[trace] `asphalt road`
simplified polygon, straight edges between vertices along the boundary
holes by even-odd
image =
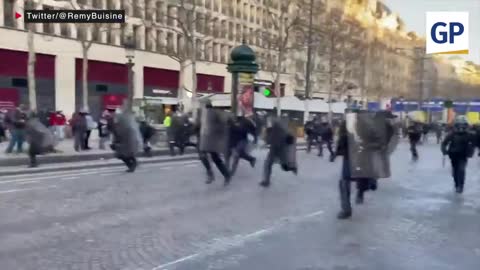
[[[283,172],[275,166],[272,187],[265,189],[259,186],[264,153],[260,151],[258,167],[253,170],[244,162],[229,186],[224,187],[221,177],[211,185],[204,185],[205,172],[197,161],[187,161],[142,165],[135,174],[128,174],[118,167],[0,177],[0,270],[98,270],[158,270],[162,269],[193,270],[213,269],[340,270],[383,270],[446,269],[478,270],[480,266],[480,182],[479,158],[470,160],[465,193],[460,196],[454,194],[448,165],[443,169],[438,145],[420,146],[420,160],[417,164],[410,163],[407,145],[400,145],[392,158],[393,178],[381,180],[378,192],[366,194],[365,206],[355,206],[352,220],[338,221],[335,217],[339,207],[337,189],[341,158],[333,163],[302,151],[298,153],[300,171],[298,176]]]

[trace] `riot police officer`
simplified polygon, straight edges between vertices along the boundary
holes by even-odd
[[[396,133],[395,127],[390,120],[395,117],[388,112],[369,113],[362,111],[357,110],[349,112],[346,120],[340,125],[336,155],[343,155],[343,161],[341,175],[339,182],[339,189],[341,209],[337,216],[338,219],[346,219],[352,217],[352,209],[350,199],[352,181],[355,181],[357,185],[357,195],[356,200],[357,204],[362,204],[365,191],[377,189],[377,178],[383,178],[390,177],[389,156],[398,142],[398,137]],[[352,131],[347,130],[347,121],[351,121],[349,127],[354,128]],[[372,164],[372,160],[376,160],[377,164]],[[364,125],[371,125],[365,129]]]
[[[453,131],[447,135],[442,144],[441,148],[443,155],[448,155],[451,161],[452,169],[452,174],[454,181],[456,193],[463,193],[465,180],[465,175],[468,158],[473,157],[474,147],[474,142],[472,136],[468,131],[469,126],[465,118],[460,117],[455,120]]]
[[[138,123],[135,118],[132,112],[125,108],[127,104],[124,104],[124,110],[115,115],[115,118],[113,126],[113,140],[111,146],[112,150],[114,150],[117,158],[123,161],[128,168],[127,172],[134,172],[137,167],[137,159],[136,157],[140,149],[143,145],[143,141],[141,135]]]
[[[199,157],[207,172],[207,177],[206,184],[211,184],[215,179],[208,156],[210,157],[224,177],[224,184],[226,185],[230,183],[231,175],[226,165],[219,155],[222,153],[226,154],[228,150],[228,122],[226,117],[223,117],[222,112],[214,109],[210,101],[207,101],[204,109],[200,111],[199,136],[198,135]]]
[[[333,160],[334,154],[332,149],[333,131],[333,130],[329,123],[325,121],[326,122],[322,122],[319,131],[320,129],[320,140],[318,145],[319,149],[319,151],[318,156],[322,157],[323,155],[323,146],[325,143],[330,154],[330,160]]]
[[[420,124],[416,122],[414,122],[408,127],[407,132],[410,145],[410,149],[412,156],[412,160],[416,161],[418,158],[417,144],[419,143],[422,136],[422,132],[423,130]]]
[[[272,167],[275,162],[279,162],[284,171],[291,171],[296,175],[298,170],[296,160],[296,148],[295,137],[288,130],[286,122],[275,118],[271,118],[267,120],[267,125],[265,142],[270,146],[264,165],[263,179],[260,185],[264,187],[270,186]]]
[[[248,134],[251,134],[253,137],[253,142],[256,146],[257,142],[257,131],[256,126],[253,120],[249,118],[242,116],[237,116],[230,124],[230,141],[229,150],[233,155],[233,161],[231,169],[231,174],[233,175],[237,168],[238,164],[240,158],[245,160],[249,162],[252,167],[254,167],[257,159],[248,153],[247,148],[249,143],[248,138]]]

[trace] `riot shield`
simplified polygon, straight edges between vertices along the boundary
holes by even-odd
[[[229,125],[228,120],[231,115],[227,112],[211,108],[206,108],[201,111],[200,117],[200,135],[199,150],[203,152],[215,152],[223,154],[227,153],[228,149],[229,137]]]
[[[142,148],[143,142],[137,121],[135,119],[134,115],[128,112],[122,112],[124,113],[117,114],[115,118],[114,128],[115,142],[115,151],[118,157],[134,157]]]
[[[390,151],[393,151],[395,143],[392,139],[394,136],[390,122],[385,115],[372,112],[361,112],[357,113],[346,113],[346,121],[348,136],[348,144],[351,178],[387,178],[391,176],[390,167]]]
[[[40,121],[38,118],[32,118],[27,121],[26,126],[26,131],[27,139],[29,144],[32,149],[33,153],[38,154],[42,154],[49,151],[53,150],[54,145],[55,141],[53,133],[44,125]]]
[[[276,118],[272,118],[268,120],[266,141],[270,146],[272,151],[276,153],[278,160],[284,169],[293,170],[291,169],[297,168],[296,149],[296,140],[294,135],[289,131],[288,122],[284,120]]]

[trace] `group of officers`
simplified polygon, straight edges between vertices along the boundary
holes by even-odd
[[[254,168],[258,160],[251,154],[251,145],[258,144],[258,137],[262,135],[268,147],[268,153],[264,162],[263,175],[260,185],[264,187],[271,186],[272,165],[278,162],[283,170],[297,174],[298,169],[296,157],[296,136],[288,129],[288,121],[279,117],[261,117],[256,114],[249,116],[234,116],[229,112],[214,108],[208,100],[200,107],[195,122],[189,115],[178,113],[171,116],[171,123],[167,131],[171,154],[174,155],[177,147],[183,154],[185,147],[195,147],[198,151],[200,160],[206,171],[206,183],[211,184],[215,179],[210,160],[214,163],[223,176],[225,185],[229,184],[241,159],[246,161]],[[337,216],[340,220],[352,217],[351,195],[351,185],[355,182],[357,187],[356,204],[362,204],[364,192],[377,190],[377,179],[390,177],[390,156],[395,149],[401,136],[399,123],[394,115],[387,111],[369,112],[356,109],[346,111],[344,119],[337,126],[337,140],[333,149],[334,130],[327,122],[317,118],[307,122],[305,126],[305,131],[309,151],[314,144],[318,144],[320,157],[325,143],[330,153],[330,161],[334,162],[337,156],[343,156],[340,179],[338,184],[341,209]],[[480,127],[477,133],[472,132],[466,119],[459,117],[441,144],[442,154],[450,156],[456,193],[463,193],[467,160],[473,155],[474,147],[480,145]],[[133,113],[125,108],[114,115],[113,140],[111,146],[117,158],[123,161],[128,168],[127,172],[134,172],[137,167],[137,155],[146,143],[144,133]],[[27,125],[31,135],[31,156],[48,152],[51,148],[53,139],[49,137],[47,131],[36,118],[32,117]],[[412,160],[418,160],[418,153],[416,147],[420,140],[422,129],[414,122],[408,127],[407,132],[411,146]],[[196,142],[191,141],[191,137],[196,137]]]

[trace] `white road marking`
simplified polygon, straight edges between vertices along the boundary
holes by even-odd
[[[39,182],[37,181],[26,181],[22,182],[16,184],[23,185],[37,183]]]
[[[320,210],[309,214],[297,217],[291,218],[281,218],[278,222],[274,222],[275,225],[264,229],[259,230],[249,234],[231,237],[231,242],[234,243],[229,243],[224,247],[217,249],[213,248],[213,250],[204,250],[201,252],[186,256],[171,262],[166,263],[153,268],[152,270],[167,270],[167,267],[173,266],[182,262],[189,261],[202,256],[210,255],[219,251],[223,251],[224,252],[230,249],[237,247],[243,243],[247,240],[256,238],[260,237],[277,229],[287,224],[292,224],[299,223],[303,221],[323,214],[325,212]],[[287,220],[287,222],[284,221]]]
[[[72,180],[80,178],[77,176],[73,176],[71,177],[66,177],[60,179],[62,180]]]
[[[16,183],[28,181],[41,180],[57,180],[60,178],[67,178],[77,176],[84,176],[96,174],[105,174],[105,176],[116,174],[120,174],[118,167],[111,167],[107,168],[99,168],[85,169],[73,171],[68,172],[64,171],[60,173],[58,172],[52,172],[40,173],[37,175],[28,175],[28,177],[20,178],[12,180],[1,180],[5,178],[0,177],[0,184],[12,183]],[[167,164],[163,163],[145,164],[144,165],[140,164],[140,169],[145,168],[155,168],[163,170],[174,168],[170,165],[183,166],[197,162],[199,161],[189,161],[180,163],[170,162]],[[144,171],[143,169],[138,171]],[[168,165],[170,166],[163,166]]]
[[[49,186],[41,187],[28,188],[20,189],[16,189],[6,190],[0,191],[0,194],[4,194],[11,193],[27,191],[35,190],[48,189],[55,188],[58,186],[52,185]]]

